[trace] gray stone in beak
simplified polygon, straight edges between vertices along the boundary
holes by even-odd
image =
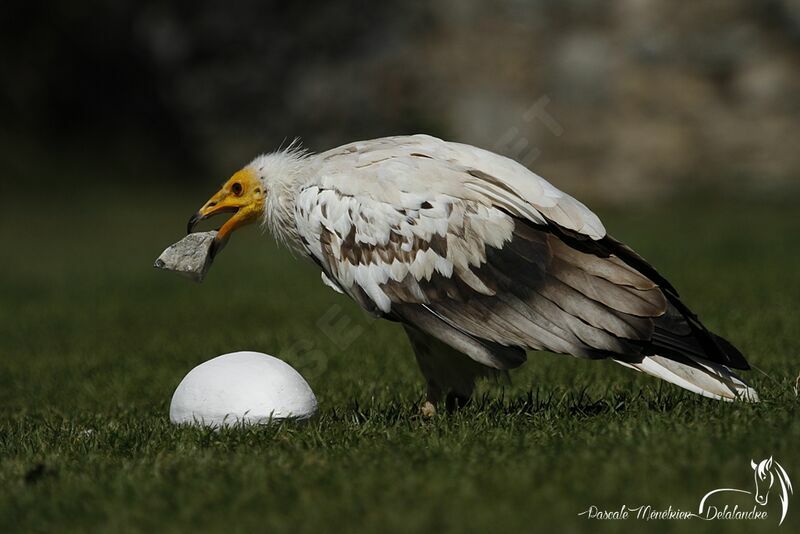
[[[154,267],[174,272],[198,282],[202,282],[210,267],[213,259],[212,248],[217,231],[192,233],[166,248],[162,254],[155,260]]]

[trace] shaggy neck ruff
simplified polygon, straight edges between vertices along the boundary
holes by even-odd
[[[262,228],[267,228],[277,241],[297,252],[303,251],[302,241],[297,231],[295,217],[295,199],[298,191],[313,172],[313,157],[306,151],[293,144],[281,151],[262,155],[254,159],[248,166],[257,173],[267,192],[264,212],[261,220]]]

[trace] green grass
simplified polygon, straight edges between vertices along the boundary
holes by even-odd
[[[631,244],[669,277],[708,326],[735,342],[768,377],[754,371],[747,375],[765,400],[757,405],[712,402],[615,365],[533,353],[509,386],[482,384],[477,401],[461,411],[424,420],[416,416],[424,385],[399,327],[368,319],[351,303],[322,286],[314,266],[292,257],[252,230],[236,235],[202,286],[150,268],[155,255],[181,235],[183,224],[207,191],[100,191],[79,200],[60,194],[4,209],[0,321],[0,530],[5,531],[315,531],[573,531],[771,531],[777,526],[777,493],[772,493],[768,521],[686,522],[598,522],[577,516],[591,504],[610,509],[641,504],[693,510],[704,493],[716,487],[752,488],[751,460],[774,455],[800,486],[798,403],[792,387],[800,369],[800,276],[799,227],[795,198],[706,203],[706,198],[645,209],[600,210],[613,234]],[[285,358],[309,380],[320,401],[320,414],[309,423],[214,431],[173,427],[168,420],[169,398],[182,377],[194,366],[217,355],[243,349],[263,351]],[[800,502],[791,502],[783,532],[800,526]],[[747,499],[729,497],[726,502],[749,506]]]

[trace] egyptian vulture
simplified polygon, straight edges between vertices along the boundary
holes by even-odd
[[[424,135],[411,135],[355,142],[316,155],[294,148],[260,156],[238,172],[189,220],[190,233],[198,221],[222,212],[233,213],[215,236],[216,251],[226,243],[233,229],[260,221],[278,241],[312,259],[319,267],[324,284],[348,296],[373,315],[400,323],[407,333],[428,387],[422,413],[432,414],[443,400],[446,406],[463,404],[472,394],[476,378],[505,372],[526,362],[526,350],[545,350],[587,359],[607,359],[660,378],[708,398],[757,400],[757,393],[731,370],[750,369],[746,359],[731,343],[709,331],[679,297],[672,285],[632,249],[608,235],[599,218],[587,207],[515,161],[485,150]]]

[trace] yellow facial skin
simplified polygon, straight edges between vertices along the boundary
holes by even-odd
[[[190,218],[186,232],[190,234],[198,222],[221,213],[234,213],[220,228],[214,242],[212,254],[218,252],[227,242],[232,232],[238,228],[256,222],[264,211],[266,192],[262,183],[253,170],[246,168],[235,173],[211,199],[196,213]]]

